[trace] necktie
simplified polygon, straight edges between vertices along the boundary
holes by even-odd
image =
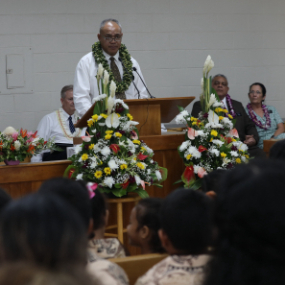
[[[114,76],[116,82],[120,83],[122,81],[120,73],[118,68],[114,60],[114,57],[112,57],[110,58],[111,64],[111,70]],[[126,99],[125,92],[121,92],[121,93],[116,92],[116,94],[115,94],[117,99]]]
[[[75,129],[74,125],[72,121],[72,117],[70,115],[68,119],[69,121],[69,127],[72,134],[75,132]]]

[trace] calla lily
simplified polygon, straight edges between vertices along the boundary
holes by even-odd
[[[182,180],[187,188],[191,188],[190,187],[195,181],[196,180],[193,166],[187,166],[184,171],[181,178],[182,178]]]
[[[201,145],[198,147],[198,151],[201,153],[208,150],[207,149],[207,148]]]
[[[230,130],[228,134],[227,135],[227,136],[232,137],[240,138],[239,137],[239,133],[238,135],[237,129],[233,128],[235,129]]]
[[[198,135],[196,130],[192,128],[188,128],[188,138],[191,140],[196,139],[194,138]]]
[[[202,167],[200,167],[198,171],[198,176],[199,178],[203,178],[203,176],[207,174],[206,170]]]
[[[219,117],[216,113],[211,110],[209,110],[208,117],[208,118],[209,123],[216,124],[214,125],[219,124]]]
[[[88,136],[83,136],[81,137],[83,141],[88,142],[92,141],[91,140],[91,136],[92,137],[94,136],[86,135]]]
[[[110,96],[109,98],[108,96],[107,103],[107,114],[110,115],[114,105],[115,99],[115,98]]]
[[[143,189],[144,191],[145,189],[145,183],[142,179],[141,181],[141,185]]]
[[[113,80],[112,80],[110,84],[110,95],[111,97],[115,97],[116,87],[117,89],[116,84]]]
[[[89,198],[91,199],[95,196],[95,192],[94,192],[97,188],[98,184],[96,183],[89,182],[88,184],[87,182],[87,188],[89,192]]]
[[[143,160],[147,158],[148,156],[149,155],[144,155],[141,153],[140,152],[137,156],[137,157],[139,160]]]
[[[127,181],[122,184],[121,183],[122,189],[126,189],[128,186],[130,182],[129,181],[128,179]]]
[[[137,133],[133,130],[129,133],[131,134],[131,139],[135,140],[139,138],[138,137]]]
[[[105,122],[107,127],[110,128],[116,128],[118,127],[120,123],[118,115],[115,113],[111,113],[107,118]]]
[[[112,150],[115,154],[119,153],[117,152],[120,151],[120,149],[119,145],[115,144],[111,144],[110,146],[110,150],[111,148]]]
[[[101,79],[103,75],[104,69],[101,63],[98,65],[97,78],[97,80],[100,80]]]

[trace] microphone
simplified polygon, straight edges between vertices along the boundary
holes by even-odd
[[[137,71],[137,68],[135,67],[131,68],[136,72],[141,80],[147,91],[150,96],[150,98],[157,98],[153,96],[152,96],[145,83],[140,75]]]
[[[134,82],[134,77],[132,73],[129,73],[128,69],[126,68],[121,58],[120,57],[118,58],[122,65],[124,69],[128,74],[132,81],[133,85],[134,85],[136,90],[137,90],[138,94],[138,99],[140,99],[140,93],[135,83]]]

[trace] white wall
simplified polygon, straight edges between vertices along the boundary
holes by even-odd
[[[111,17],[116,18],[122,22],[124,35],[123,41],[140,64],[148,86],[155,97],[196,96],[200,95],[200,79],[202,75],[202,66],[207,55],[211,54],[215,64],[212,74],[223,73],[229,78],[230,93],[235,99],[247,103],[248,86],[253,82],[258,81],[264,83],[268,90],[267,103],[276,106],[281,116],[285,117],[284,81],[285,77],[285,0],[126,0],[0,0],[0,55],[16,47],[28,47],[32,49],[33,81],[33,92],[29,94],[14,94],[0,95],[0,131],[9,125],[35,130],[42,116],[59,107],[59,92],[62,86],[72,83],[75,67],[80,58],[89,51],[96,37],[101,20]],[[7,76],[1,70],[0,77]]]

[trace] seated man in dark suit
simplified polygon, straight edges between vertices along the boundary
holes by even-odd
[[[237,129],[240,139],[244,143],[249,147],[249,152],[250,156],[257,157],[261,157],[265,156],[263,151],[257,147],[257,143],[259,139],[257,131],[253,122],[249,118],[244,108],[241,103],[235,100],[232,100],[228,93],[229,88],[228,83],[227,77],[221,74],[213,76],[212,82],[212,86],[216,91],[220,99],[224,106],[229,112],[229,114],[233,116],[236,120],[235,128]],[[201,106],[200,101],[194,103],[191,115],[198,118],[198,115],[201,110]]]

